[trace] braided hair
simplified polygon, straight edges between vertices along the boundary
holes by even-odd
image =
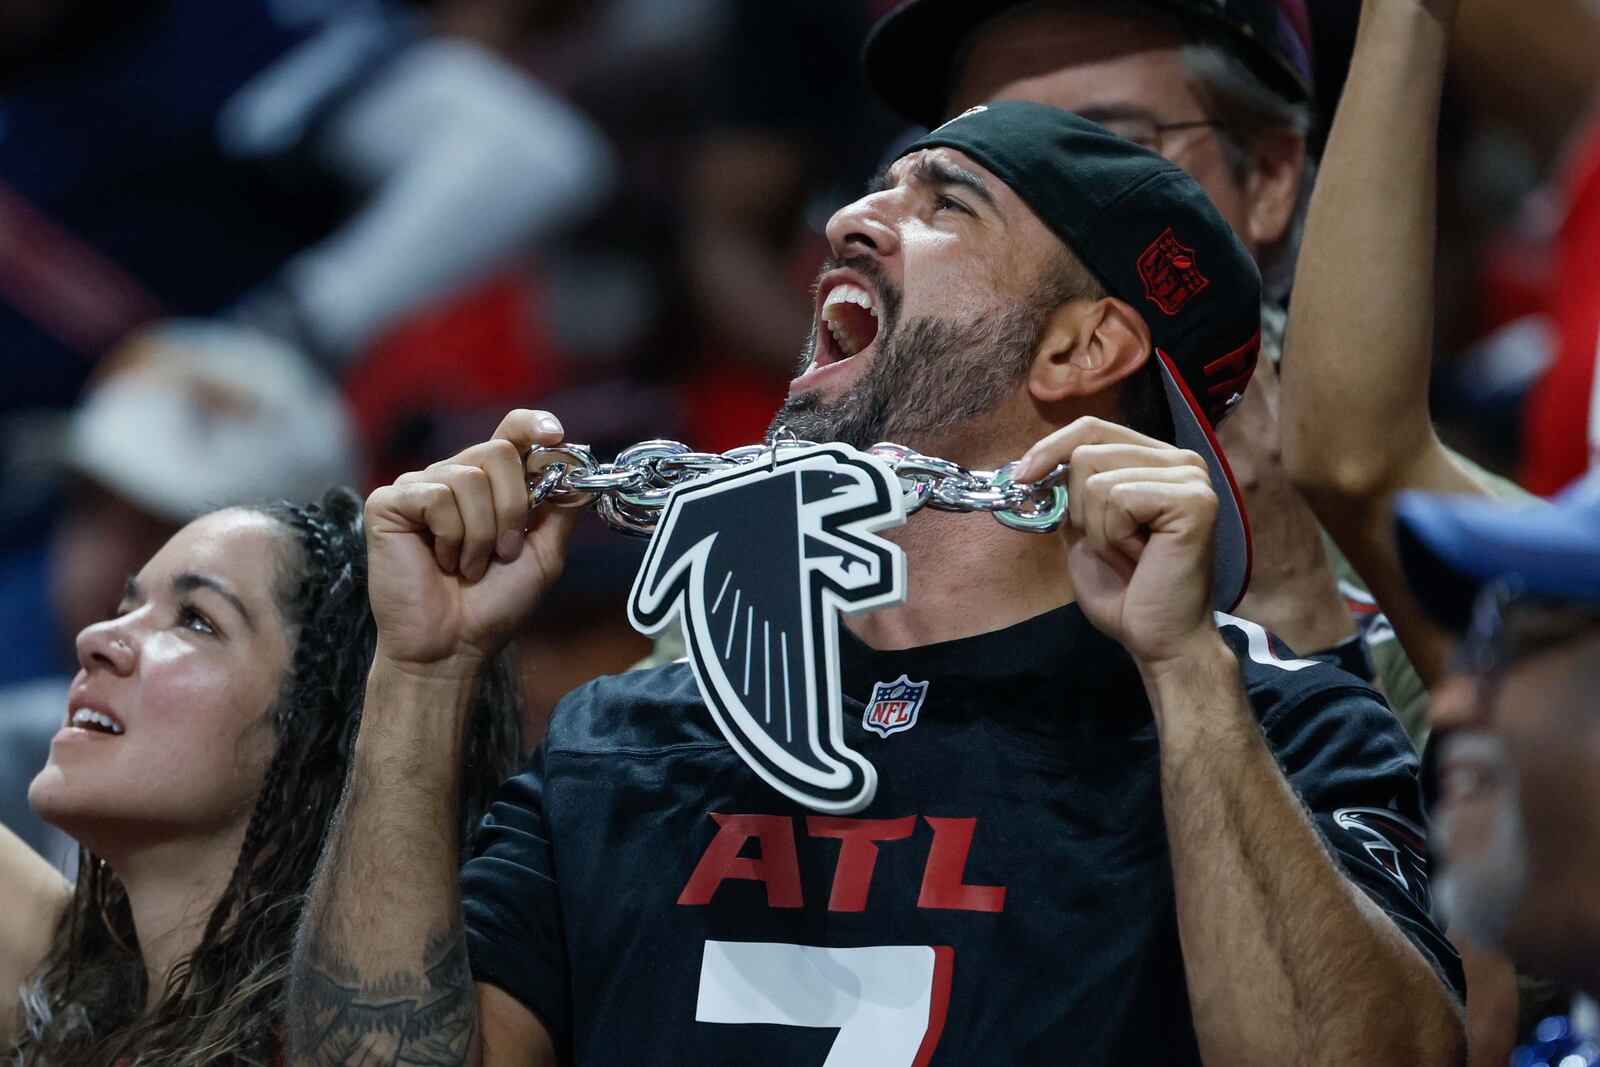
[[[276,742],[231,878],[212,910],[197,948],[173,968],[155,1007],[145,1010],[149,990],[125,890],[116,874],[87,850],[81,851],[79,881],[44,962],[23,991],[25,1025],[11,1062],[32,1067],[117,1063],[125,1067],[227,1065],[270,1066],[278,1059],[281,999],[294,930],[351,763],[377,630],[368,603],[362,500],[350,491],[334,490],[312,505],[280,503],[254,509],[284,525],[293,544],[280,571],[276,599],[294,651],[271,716]],[[513,672],[503,656],[480,685],[467,739],[461,811],[463,852],[500,782],[515,768],[520,738]]]

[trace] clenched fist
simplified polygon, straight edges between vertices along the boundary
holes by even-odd
[[[1017,481],[1034,481],[1060,464],[1068,464],[1069,570],[1077,601],[1090,622],[1123,645],[1140,664],[1150,667],[1180,658],[1203,642],[1213,645],[1216,637],[1211,590],[1217,499],[1202,457],[1099,418],[1083,417],[1040,441],[1028,451],[1016,472]]]
[[[489,440],[375,491],[365,503],[370,595],[378,632],[378,656],[412,671],[460,677],[474,676],[498,653],[517,624],[530,614],[563,567],[565,546],[577,513],[546,506],[531,512],[522,456],[534,446],[559,444],[564,433],[558,420],[547,412],[519,409],[509,413]]]

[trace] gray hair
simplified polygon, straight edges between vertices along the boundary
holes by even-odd
[[[1262,139],[1269,134],[1287,132],[1304,139],[1312,127],[1313,112],[1311,103],[1292,100],[1266,84],[1239,55],[1235,46],[1217,30],[1185,24],[1182,28],[1185,41],[1182,56],[1190,86],[1211,119],[1217,123],[1217,134],[1235,182],[1244,183],[1250,171],[1252,153]],[[1291,287],[1315,173],[1315,164],[1308,153],[1303,162],[1296,202],[1283,236],[1262,251],[1261,264],[1264,303],[1281,304]]]

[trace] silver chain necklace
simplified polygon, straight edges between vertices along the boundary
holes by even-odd
[[[670,493],[681,484],[734,467],[765,460],[775,463],[779,449],[806,447],[813,443],[781,436],[769,445],[746,445],[721,453],[698,452],[683,443],[665,440],[646,441],[623,450],[611,464],[598,461],[587,446],[576,444],[534,448],[525,459],[531,506],[547,501],[563,508],[593,507],[610,527],[632,536],[651,537]],[[1067,513],[1066,466],[1059,466],[1035,483],[1014,482],[1015,462],[994,470],[968,470],[951,461],[921,454],[894,443],[879,443],[866,451],[893,469],[905,495],[905,511],[908,516],[925,507],[945,512],[990,512],[1003,526],[1029,532],[1050,532],[1059,528]]]

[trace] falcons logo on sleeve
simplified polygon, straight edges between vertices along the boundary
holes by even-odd
[[[902,602],[905,594],[904,552],[874,532],[906,521],[899,481],[883,463],[848,446],[833,444],[781,450],[775,462],[762,460],[684,484],[670,496],[629,598],[629,621],[644,634],[655,634],[679,617],[701,695],[725,737],[746,763],[774,788],[811,809],[850,814],[870,804],[877,786],[874,767],[844,743],[839,677],[838,616]]]

